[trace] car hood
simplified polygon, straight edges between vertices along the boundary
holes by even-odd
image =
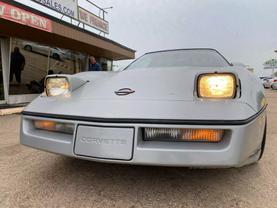
[[[243,73],[250,73],[245,70],[239,71],[232,68],[192,68],[185,68],[140,69],[128,70],[121,72],[87,72],[78,74],[74,76],[89,82],[74,90],[69,97],[46,97],[41,96],[33,101],[24,111],[52,115],[78,116],[83,117],[112,118],[128,118],[151,119],[181,119],[242,120],[250,117],[257,112],[260,107],[254,93],[246,93],[247,90],[253,90],[246,85],[252,81],[244,79],[242,83],[242,87],[245,91],[239,99],[223,100],[211,100],[199,99],[195,94],[197,74],[216,72],[226,72],[230,71],[244,77]],[[118,96],[114,92],[122,88],[130,88],[136,92],[125,96]]]
[[[195,82],[197,74],[224,70],[221,68],[216,69],[206,68],[200,68],[198,67],[196,71],[194,68],[167,68],[139,69],[127,70],[117,73],[86,73],[80,74],[80,78],[85,78],[90,81],[84,86],[73,93],[73,96],[78,96],[79,99],[94,99],[131,100],[191,100],[195,99]],[[124,96],[118,96],[115,92],[124,88],[128,88],[134,91],[134,93]]]

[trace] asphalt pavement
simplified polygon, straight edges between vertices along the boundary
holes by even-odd
[[[267,90],[267,98],[269,103],[268,114],[268,137],[264,157],[259,163],[237,169],[200,169],[130,166],[98,163],[74,159],[32,149],[19,144],[19,137],[20,115],[0,116],[0,207],[7,208],[26,207],[97,207],[101,208],[108,207],[132,208],[139,207],[189,207],[212,208],[216,207],[223,208],[228,207],[277,208],[277,91]]]

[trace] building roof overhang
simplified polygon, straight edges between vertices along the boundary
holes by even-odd
[[[32,27],[4,19],[0,18],[0,36],[14,37],[31,41],[38,42],[42,44],[68,49],[94,55],[94,56],[98,57],[102,57],[114,60],[135,59],[135,51],[111,40],[66,22],[55,17],[51,16],[29,7],[14,1],[2,0],[1,1],[27,11],[35,14],[49,19],[52,23],[52,32],[43,31]]]

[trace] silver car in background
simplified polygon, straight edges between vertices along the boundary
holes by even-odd
[[[269,89],[271,86],[271,81],[272,77],[268,78],[264,78],[262,81],[264,88]]]
[[[277,77],[273,77],[273,78],[269,80],[269,84],[271,89],[276,90],[277,88]]]
[[[23,49],[27,51],[39,54],[46,56],[48,56],[48,54],[54,59],[64,61],[62,60],[70,59],[71,55],[72,54],[68,51],[63,49],[61,49],[57,47],[51,47],[38,44],[37,43],[24,41],[22,44],[23,44]]]
[[[271,78],[267,78],[263,79],[263,84],[264,88],[268,89],[272,88],[270,89],[276,89],[277,77],[269,77]]]
[[[47,77],[45,83],[45,92],[24,109],[22,117],[21,136],[21,144],[29,146],[34,148],[81,159],[101,162],[146,165],[199,167],[239,167],[256,162],[262,157],[265,146],[266,136],[266,110],[267,105],[260,80],[245,68],[231,65],[218,51],[211,49],[184,49],[153,52],[146,54],[132,63],[124,70],[120,72],[85,72],[74,75],[52,75]]]
[[[272,79],[271,82],[271,87],[270,85],[271,89],[276,90],[277,90],[277,77],[276,77]]]

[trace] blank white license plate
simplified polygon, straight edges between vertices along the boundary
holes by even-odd
[[[134,128],[120,128],[108,127],[88,126],[80,125],[77,130],[76,139],[74,148],[74,152],[76,155],[90,157],[105,159],[126,160],[132,160],[133,148],[134,132]]]

